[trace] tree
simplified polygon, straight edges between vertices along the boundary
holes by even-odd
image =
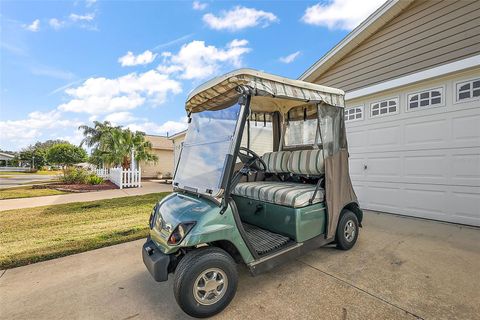
[[[68,143],[64,143],[60,144],[56,144],[49,148],[46,155],[48,163],[55,164],[62,166],[63,169],[68,166],[78,163],[83,162],[87,160],[87,155],[86,151],[82,148]]]
[[[130,165],[132,160],[131,156],[133,152],[135,161],[155,161],[159,158],[151,152],[152,146],[150,142],[145,139],[145,133],[138,131],[133,132],[129,129],[124,129],[119,126],[113,127],[110,123],[106,121],[102,123],[95,120],[93,127],[83,126],[79,127],[85,137],[82,142],[88,146],[93,147],[90,162],[98,165],[101,162],[107,165],[121,166],[127,169]]]
[[[46,158],[46,155],[49,148],[57,144],[63,144],[68,143],[67,141],[56,139],[58,140],[48,140],[44,142],[39,141],[34,144],[22,149],[18,154],[16,158],[20,161],[30,163],[30,166],[37,169],[49,164]]]

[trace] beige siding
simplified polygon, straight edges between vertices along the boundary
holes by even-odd
[[[340,88],[346,91],[350,91],[423,70],[479,54],[480,48],[480,1],[467,0],[455,1],[416,1],[351,52],[313,82]]]
[[[173,174],[173,169],[174,157],[173,150],[165,150],[153,149],[152,151],[158,158],[158,162],[148,162],[146,163],[142,161],[140,164],[143,178],[156,178],[159,172],[164,174],[168,173]]]

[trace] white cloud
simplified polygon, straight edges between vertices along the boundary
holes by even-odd
[[[20,147],[39,139],[47,130],[57,130],[60,128],[77,128],[80,123],[77,121],[62,118],[62,113],[58,110],[53,110],[48,112],[43,112],[37,111],[29,113],[27,119],[0,121],[0,132],[2,132],[1,137],[2,143],[13,145],[19,143]]]
[[[136,121],[138,118],[134,116],[131,112],[127,112],[123,111],[124,112],[118,112],[112,113],[106,116],[104,120],[110,122],[114,125],[124,124],[128,122]]]
[[[282,57],[279,58],[279,61],[286,64],[292,63],[293,61],[297,59],[300,54],[300,51],[297,51],[293,53],[286,56]]]
[[[217,16],[211,13],[208,13],[203,16],[203,20],[211,29],[221,30],[225,29],[231,31],[235,31],[250,27],[254,27],[258,25],[265,27],[274,22],[278,22],[278,18],[273,13],[255,9],[253,8],[248,8],[240,6],[236,6],[231,10],[227,11],[223,11]]]
[[[200,11],[206,9],[206,7],[209,5],[206,3],[202,3],[199,1],[193,1],[192,6],[192,7],[194,10],[198,10]]]
[[[79,125],[77,125],[71,134],[59,135],[58,133],[54,133],[50,134],[50,139],[55,139],[64,140],[69,142],[75,145],[80,145],[80,144],[84,137],[83,134],[78,128]]]
[[[134,109],[146,103],[157,105],[163,104],[166,100],[169,94],[177,94],[182,91],[180,82],[172,79],[167,75],[159,73],[155,70],[151,70],[144,73],[131,73],[121,77],[112,79],[101,77],[88,79],[79,87],[66,89],[65,91],[71,98],[71,100],[59,106],[60,110],[75,112],[83,112],[95,115],[130,110]]]
[[[132,123],[125,126],[134,131],[141,131],[149,134],[164,135],[168,134],[170,136],[178,132],[185,130],[187,127],[187,121],[186,117],[178,121],[166,121],[165,123],[161,124],[156,123],[152,122]]]
[[[40,21],[39,19],[35,19],[30,25],[23,25],[24,28],[29,31],[35,32],[39,31],[40,27]]]
[[[118,61],[123,66],[128,66],[145,65],[151,63],[156,58],[157,54],[152,53],[150,50],[146,50],[146,51],[140,54],[135,56],[131,51],[127,52],[127,54],[119,58]]]
[[[49,21],[49,25],[53,28],[57,30],[63,27],[65,23],[65,22],[60,20],[56,18],[51,18]]]
[[[98,1],[96,0],[85,0],[86,6],[86,7],[90,7]]]
[[[93,21],[95,17],[95,13],[88,13],[84,15],[81,15],[73,13],[69,15],[70,20],[75,21],[73,22],[85,21],[89,22]]]
[[[220,69],[226,65],[231,65],[237,68],[241,67],[242,63],[242,56],[252,50],[247,47],[249,41],[234,39],[224,48],[218,48],[212,45],[205,45],[205,41],[193,41],[182,46],[180,50],[176,55],[169,52],[162,53],[164,61],[157,69],[163,73],[179,73],[179,77],[183,79],[202,79],[210,77],[219,72]]]
[[[325,26],[330,29],[337,29],[352,30],[364,20],[386,1],[384,0],[371,0],[367,1],[349,0],[335,0],[324,3],[321,3],[308,7],[305,11],[302,21],[308,24],[321,26]]]

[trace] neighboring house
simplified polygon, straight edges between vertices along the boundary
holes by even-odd
[[[146,135],[145,138],[152,143],[152,151],[159,159],[155,162],[149,162],[141,161],[140,163],[142,178],[156,178],[160,175],[163,175],[163,177],[171,177],[173,174],[173,145],[169,138],[164,136]]]
[[[362,207],[368,209],[479,226],[480,218],[480,1],[421,1],[399,0],[388,1],[303,74],[300,79],[345,90],[347,107],[345,111],[350,157],[350,170],[352,181]]]
[[[13,155],[8,153],[2,152],[0,152],[0,167],[5,167],[10,166],[10,164],[13,160],[16,157]]]
[[[173,173],[175,173],[176,167],[178,163],[179,157],[183,146],[183,142],[185,139],[186,134],[186,130],[179,132],[169,137],[173,144],[174,156],[173,164],[174,170],[173,168]]]

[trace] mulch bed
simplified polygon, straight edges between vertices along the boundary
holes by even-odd
[[[106,181],[98,185],[82,184],[72,184],[56,183],[52,183],[39,185],[35,185],[31,188],[36,189],[46,189],[44,188],[55,189],[60,191],[73,192],[87,192],[107,190],[118,189],[116,185],[109,181]]]

